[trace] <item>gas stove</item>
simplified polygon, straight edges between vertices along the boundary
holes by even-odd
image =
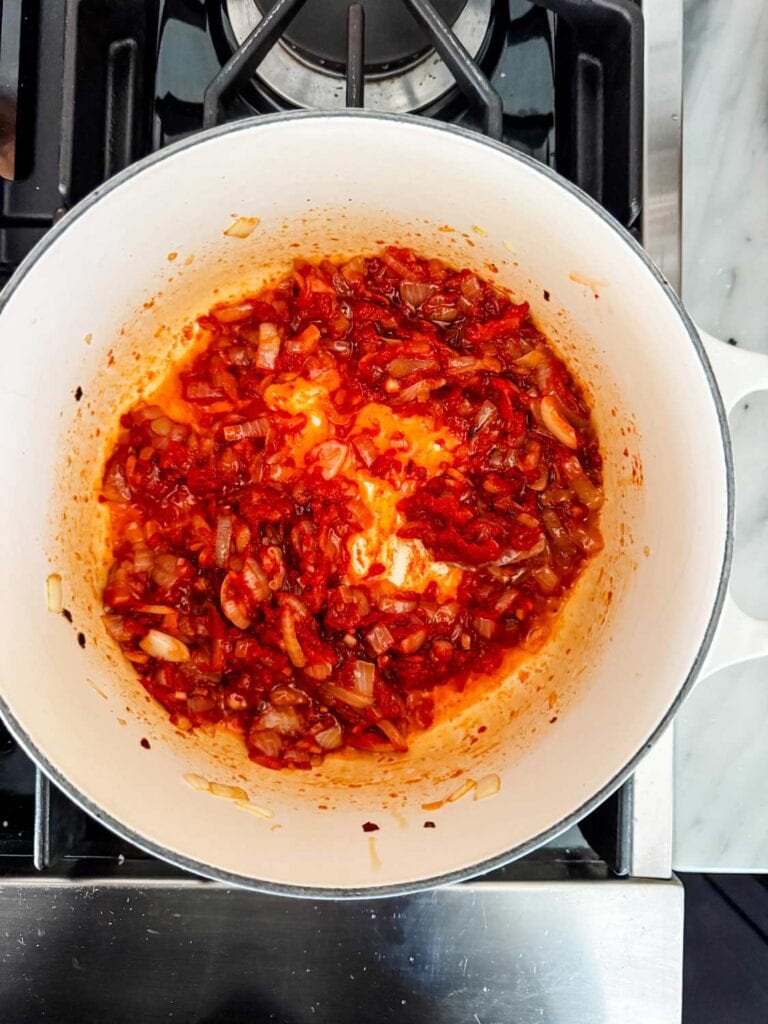
[[[400,899],[313,903],[238,891],[183,874],[110,833],[64,797],[19,749],[0,723],[0,1012],[7,1021],[133,1019],[328,1021],[452,1021],[669,1022],[679,1020],[682,965],[682,891],[671,875],[671,735],[658,743],[628,783],[575,829],[527,857],[476,881]],[[679,285],[680,134],[682,2],[617,0],[304,0],[6,0],[0,27],[0,284],[59,216],[108,177],[146,154],[221,121],[303,107],[330,109],[353,106],[439,119],[489,134],[553,167],[590,193],[645,244],[673,286]]]

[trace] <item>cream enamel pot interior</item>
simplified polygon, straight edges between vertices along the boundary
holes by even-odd
[[[3,516],[0,710],[18,738],[61,788],[96,817],[150,851],[204,875],[280,893],[338,896],[406,891],[467,876],[518,856],[560,831],[619,784],[668,720],[702,665],[722,603],[731,545],[732,487],[725,415],[699,337],[671,291],[638,247],[592,202],[551,173],[495,144],[433,123],[350,112],[269,118],[229,125],[171,147],[112,179],[57,225],[24,263],[3,295],[0,430]],[[105,449],[121,410],[149,389],[185,344],[181,328],[216,301],[238,296],[293,257],[377,249],[379,240],[404,243],[490,276],[530,301],[536,317],[584,383],[591,397],[605,458],[604,551],[590,563],[547,645],[500,679],[497,687],[417,739],[408,755],[329,758],[318,771],[274,773],[252,764],[231,738],[179,735],[143,692],[100,624],[99,590],[104,578],[104,518],[95,496]],[[190,773],[243,788],[268,818],[191,787],[183,778]],[[492,772],[501,778],[499,794],[480,802],[468,796],[427,812],[421,808]],[[765,630],[730,608],[739,635],[723,655],[731,660],[766,643]],[[45,580],[59,572],[73,625],[46,608]],[[227,237],[223,230],[242,215],[261,219],[247,239]],[[734,397],[745,379],[730,363],[726,375]],[[767,371],[756,356],[745,377]]]

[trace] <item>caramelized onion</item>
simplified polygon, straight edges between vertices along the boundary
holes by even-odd
[[[414,309],[420,307],[436,290],[438,286],[422,282],[415,282],[403,281],[399,287],[399,293],[402,300]]]
[[[331,750],[336,749],[342,745],[342,731],[338,724],[333,725],[315,734],[314,739],[317,744],[325,750]]]
[[[294,666],[298,668],[304,668],[306,665],[306,657],[299,643],[296,632],[295,625],[291,608],[286,604],[281,611],[280,621],[283,644],[286,653]]]
[[[264,418],[258,418],[253,420],[240,423],[226,425],[223,429],[223,433],[225,440],[232,442],[248,438],[259,438],[267,436],[268,428],[268,421]]]
[[[141,641],[139,646],[150,656],[166,661],[175,663],[188,661],[190,657],[189,649],[182,641],[159,630],[150,629]]]
[[[281,346],[281,340],[276,324],[266,322],[259,325],[258,348],[255,362],[257,367],[270,370],[274,369]]]
[[[356,660],[353,664],[352,680],[355,693],[360,697],[373,702],[375,675],[375,667],[372,663],[361,660]]]
[[[397,751],[404,752],[408,750],[408,743],[405,734],[391,721],[384,719],[377,722],[377,726],[389,740]]]
[[[574,429],[560,411],[557,401],[553,396],[547,395],[542,399],[540,408],[542,421],[547,430],[559,441],[571,449],[576,449],[578,445],[578,438]]]
[[[331,702],[338,701],[354,708],[362,710],[372,706],[373,702],[372,698],[365,697],[357,693],[331,683],[327,683],[322,686],[321,692],[324,698]]]
[[[225,567],[229,553],[230,542],[232,533],[232,519],[228,516],[220,516],[217,521],[215,539],[215,564],[220,567]]]
[[[377,655],[385,652],[393,645],[394,641],[392,635],[386,625],[379,623],[366,634],[366,639],[371,648]]]

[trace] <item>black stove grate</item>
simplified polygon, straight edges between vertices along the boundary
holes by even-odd
[[[5,0],[0,15],[0,131],[12,138],[11,157],[0,166],[0,284],[5,280],[57,217],[113,174],[148,153],[210,124],[282,108],[280,100],[252,76],[305,0],[277,0],[241,48],[235,44],[226,11],[227,0],[67,0],[63,3]],[[487,40],[474,60],[428,0],[399,0],[412,14],[453,75],[456,86],[444,100],[420,113],[480,130],[546,162],[590,193],[627,227],[637,228],[642,181],[643,23],[639,6],[630,0],[493,0]],[[67,799],[36,769],[0,723],[0,875],[25,872],[30,864],[73,876],[96,872],[105,878],[125,862],[141,877],[179,874],[111,833]],[[583,873],[596,878],[607,871],[627,872],[627,787],[581,824],[592,849],[566,855],[538,851],[505,870],[519,877],[538,877],[542,872]],[[365,4],[351,3],[347,18],[346,100],[349,106],[365,105]]]

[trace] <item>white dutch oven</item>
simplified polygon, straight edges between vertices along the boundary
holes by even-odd
[[[550,172],[482,137],[414,119],[343,113],[268,118],[229,125],[173,146],[108,181],[52,230],[21,267],[3,295],[0,417],[2,529],[0,710],[19,740],[59,786],[96,818],[153,853],[205,875],[270,891],[335,896],[405,891],[465,877],[517,857],[562,830],[615,789],[664,727],[704,664],[724,597],[730,556],[733,495],[726,417],[699,337],[673,293],[637,245],[594,203]],[[271,772],[250,763],[234,739],[178,734],[146,696],[98,621],[104,569],[104,517],[95,499],[104,453],[120,411],[149,389],[184,344],[180,328],[216,301],[236,296],[294,257],[377,249],[383,241],[406,244],[498,279],[531,307],[590,394],[605,459],[606,503],[601,517],[606,549],[590,563],[548,644],[489,692],[416,740],[408,755],[330,758],[314,772]],[[727,403],[768,381],[768,360],[718,346],[711,353]],[[729,606],[729,629],[708,668],[768,649],[768,630]],[[246,789],[252,804],[274,815],[265,818],[184,782],[188,773]],[[421,808],[492,772],[502,779],[498,795],[478,802],[470,794],[433,811]],[[72,625],[46,608],[45,580],[52,571],[61,574]],[[223,234],[234,218],[260,217],[259,226],[245,240]]]

